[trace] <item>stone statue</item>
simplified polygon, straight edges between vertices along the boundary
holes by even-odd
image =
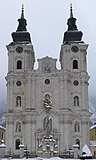
[[[48,94],[45,95],[44,105],[46,112],[46,116],[44,117],[43,124],[43,130],[44,130],[47,137],[49,137],[50,134],[52,130],[52,118],[50,116],[50,111],[52,104],[52,102],[50,100],[50,95]]]
[[[21,132],[21,123],[17,122],[16,127],[16,132]]]
[[[21,97],[19,96],[17,96],[16,100],[17,106],[21,106]]]
[[[74,106],[79,106],[79,98],[80,97],[76,96],[74,98]]]
[[[52,130],[52,118],[47,116],[46,116],[43,121],[43,129],[45,132],[47,137],[49,137],[50,134]]]
[[[47,64],[44,69],[45,74],[46,73],[50,73],[51,71],[51,69],[49,65]]]
[[[43,106],[46,108],[48,106],[52,107],[50,106],[52,106],[52,102],[50,100],[50,96],[51,95],[47,94],[46,93],[45,98],[43,102]]]

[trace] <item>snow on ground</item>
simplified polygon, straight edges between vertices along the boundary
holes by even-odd
[[[79,159],[68,159],[70,158],[64,159],[59,157],[45,158],[38,157],[36,158],[31,158],[25,159],[27,158],[20,159],[16,159],[12,158],[12,160],[81,160]],[[11,160],[11,158],[3,158],[5,159],[1,159],[4,160]],[[96,159],[84,159],[87,160],[96,160]]]
[[[58,157],[59,158],[49,158],[49,159],[47,158],[36,158],[38,159],[34,158],[30,158],[26,159],[27,158],[19,159],[15,159],[11,158],[13,159],[5,158],[1,160],[51,160],[51,159],[54,160],[81,160],[79,159],[67,159],[69,158],[65,159],[62,159]],[[93,159],[89,159],[87,160],[91,160]],[[96,159],[94,159],[92,160],[96,160]]]

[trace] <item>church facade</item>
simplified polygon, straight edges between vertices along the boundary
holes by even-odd
[[[56,63],[57,59],[46,56],[44,58],[38,59],[38,69],[36,70],[34,69],[35,59],[35,54],[33,46],[31,42],[30,34],[26,28],[26,20],[24,17],[24,9],[22,8],[21,18],[17,20],[20,22],[16,31],[12,33],[12,37],[13,41],[7,46],[8,54],[8,72],[6,77],[7,85],[7,101],[6,124],[6,154],[10,149],[14,155],[19,155],[19,146],[22,142],[27,149],[29,153],[35,155],[44,154],[51,151],[53,155],[57,154],[59,155],[64,154],[64,152],[72,148],[74,144],[78,144],[80,150],[85,144],[89,144],[89,120],[88,95],[88,84],[89,76],[87,72],[87,64],[86,60],[87,52],[88,45],[82,41],[82,32],[77,30],[76,22],[76,18],[73,17],[72,6],[70,9],[70,17],[68,20],[68,30],[64,34],[64,38],[61,46],[60,57],[61,70],[56,68]]]

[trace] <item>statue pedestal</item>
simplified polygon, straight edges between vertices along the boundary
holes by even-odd
[[[25,146],[22,144],[20,144],[19,146],[20,150],[19,148],[20,152],[20,158],[24,158],[24,150]]]
[[[4,158],[5,156],[5,149],[6,147],[4,143],[3,142],[0,146],[0,158]]]
[[[77,144],[73,145],[74,158],[76,158],[74,159],[78,158],[79,152],[78,147],[79,149],[79,145]]]

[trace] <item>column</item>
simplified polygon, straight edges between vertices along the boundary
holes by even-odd
[[[31,85],[31,76],[27,76],[26,74],[26,109],[28,109],[32,108],[31,97],[32,97],[31,90],[32,86]]]
[[[13,100],[13,77],[8,76],[7,79],[7,109],[9,112],[9,109],[11,113],[12,112],[14,107]]]
[[[59,147],[58,149],[60,154],[62,154],[62,153],[64,150],[65,141],[63,140],[65,140],[64,137],[65,136],[64,129],[64,117],[65,116],[61,115],[59,121],[59,125],[60,129],[59,127],[60,136]]]
[[[7,119],[7,123],[6,121],[7,125],[6,123],[6,155],[10,149],[14,152],[14,145],[13,132],[13,122],[11,120]],[[7,118],[8,118],[9,115],[7,115]]]
[[[30,153],[31,151],[31,147],[32,149],[31,142],[31,126],[32,120],[31,119],[31,115],[29,114],[30,115],[26,115],[26,123],[25,136],[25,140],[26,142],[25,146],[26,144],[28,148],[27,148]]]
[[[82,92],[81,97],[82,95],[82,99],[81,103],[82,101],[81,105],[82,109],[86,109],[85,102],[86,98],[85,100],[85,82],[83,81],[81,82],[82,84],[81,83],[82,87],[81,85],[82,89],[81,87]]]
[[[32,124],[31,132],[31,136],[32,142],[31,140],[32,145],[31,143],[32,147],[31,149],[33,150],[31,151],[37,154],[38,149],[36,135],[36,121],[34,116],[32,116],[32,122],[31,126]]]
[[[58,107],[63,108],[64,106],[64,83],[63,79],[64,81],[63,77],[60,77],[60,81],[59,86],[60,84],[59,89],[59,96],[58,94],[59,98],[58,96],[59,104],[60,106]]]
[[[64,138],[64,143],[65,149],[67,149],[68,151],[69,147],[69,143],[70,139],[69,132],[69,120],[67,119],[65,119],[64,128],[65,133]]]
[[[64,80],[64,107],[67,108],[68,108],[68,90],[67,85],[68,85],[67,81],[67,77],[65,77]]]
[[[35,77],[32,77],[32,87],[31,88],[32,92],[32,96],[31,94],[32,98],[32,108],[35,108],[36,109],[35,105],[36,103],[36,92],[35,81]]]

